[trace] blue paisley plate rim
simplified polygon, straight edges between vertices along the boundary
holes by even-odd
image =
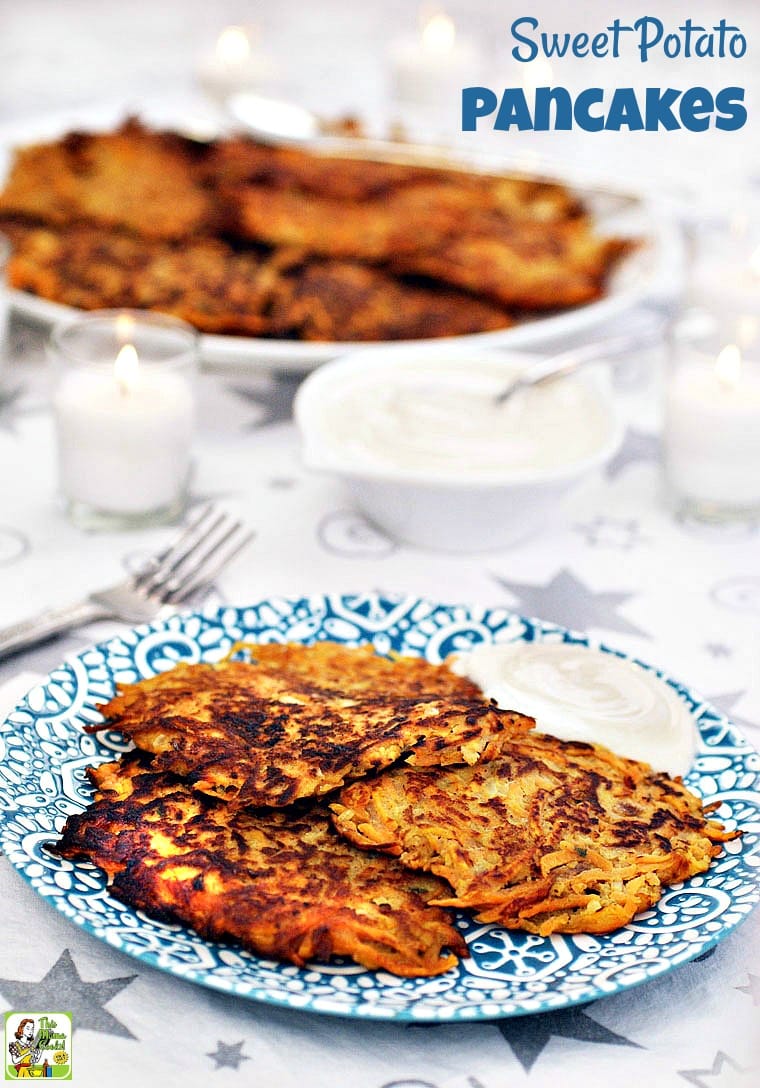
[[[737,878],[732,877],[733,890],[720,891],[718,882],[713,890],[717,900],[722,894],[732,908],[734,917],[721,919],[722,910],[700,936],[699,922],[689,926],[698,935],[673,957],[655,960],[643,955],[632,963],[623,963],[627,948],[644,953],[660,947],[655,934],[667,934],[666,948],[673,936],[667,926],[654,930],[654,944],[636,943],[636,925],[617,931],[631,941],[617,949],[622,977],[602,980],[590,970],[606,953],[613,977],[618,974],[612,947],[615,933],[587,940],[535,938],[544,959],[553,953],[560,959],[563,943],[573,945],[559,971],[565,967],[569,992],[552,988],[537,976],[536,989],[521,997],[519,989],[527,984],[515,982],[516,992],[508,1001],[509,985],[499,986],[500,975],[489,973],[488,963],[481,968],[475,959],[476,941],[498,936],[519,966],[540,955],[519,944],[529,937],[457,918],[467,935],[473,934],[470,975],[462,966],[437,978],[442,982],[430,979],[400,979],[356,967],[310,964],[304,968],[263,959],[224,942],[208,942],[186,926],[165,925],[109,898],[94,866],[61,861],[46,853],[43,862],[25,849],[21,853],[13,819],[19,814],[20,802],[7,805],[0,799],[0,844],[14,867],[40,897],[55,906],[67,919],[112,947],[186,982],[190,981],[223,993],[293,1010],[360,1019],[425,1023],[475,1022],[576,1006],[638,986],[708,952],[739,926],[760,899],[760,867],[745,860],[756,851],[758,836],[751,833],[725,862],[727,871],[744,876],[737,889],[745,894],[741,902],[736,897]],[[235,637],[230,627],[247,630],[252,638],[268,629],[244,627],[249,613],[260,616],[265,609],[285,623],[289,618],[313,627],[306,637],[269,628],[277,641],[315,641],[319,637],[356,645],[372,642],[380,653],[391,649],[422,653],[431,660],[441,660],[437,644],[431,653],[434,635],[441,634],[442,647],[446,628],[433,626],[433,635],[424,633],[435,622],[448,617],[454,639],[458,627],[471,635],[458,649],[506,632],[508,637],[491,641],[531,641],[545,638],[579,644],[633,661],[662,678],[689,704],[700,738],[696,764],[685,781],[700,793],[698,783],[710,775],[699,771],[700,760],[720,756],[739,768],[742,759],[757,765],[753,783],[755,791],[760,785],[760,758],[726,716],[663,671],[638,658],[551,622],[524,617],[504,607],[438,603],[414,595],[313,594],[301,597],[271,597],[243,606],[185,612],[150,624],[143,624],[71,656],[22,699],[0,730],[0,741],[16,738],[21,745],[23,733],[18,730],[54,718],[66,729],[69,740],[84,741],[83,721],[93,719],[95,702],[101,702],[114,689],[114,662],[129,660],[137,675],[153,675],[153,670],[136,670],[135,653],[150,644],[150,638],[164,633],[196,650],[198,660],[218,660]],[[86,874],[96,902],[99,899],[129,921],[131,934],[168,933],[170,941],[184,939],[187,948],[207,952],[215,967],[182,963],[179,943],[174,952],[131,944],[119,928],[112,932],[70,902],[65,885],[55,885],[57,873]],[[85,700],[68,717],[35,710],[30,701],[35,692],[62,685],[62,675],[78,664],[86,677]],[[57,805],[56,829],[48,832],[51,841],[63,824],[64,814],[83,808],[85,792],[66,794],[61,784],[54,802],[65,801],[65,809]],[[101,659],[108,672],[107,688],[93,691],[87,670],[87,658]],[[94,739],[86,760],[101,762],[126,748]],[[706,874],[666,890],[666,896],[678,896],[699,886],[712,889],[713,868]],[[384,627],[356,611],[359,601],[364,609],[384,609],[399,620]],[[221,638],[207,652],[197,637],[204,625],[217,627]],[[436,1004],[435,987],[447,986],[458,1003]],[[587,961],[590,977],[577,979],[576,960]],[[663,912],[665,899],[638,919],[656,918]],[[49,887],[35,882],[41,867],[51,874]],[[256,971],[269,971],[279,985],[276,989],[272,980],[255,980]],[[236,972],[253,975],[255,983],[236,983]],[[60,772],[68,763],[47,758],[51,770]],[[349,1004],[351,979],[358,979],[355,1001]],[[719,742],[709,744],[709,728],[715,728]],[[348,636],[353,616],[358,637]],[[332,982],[333,996],[319,996]],[[486,980],[495,996],[485,997]],[[403,991],[394,1006],[393,990]],[[566,978],[562,973],[555,979],[555,987]],[[85,754],[73,762],[78,766],[85,762]],[[343,991],[336,980],[349,980]],[[196,634],[188,633],[188,627],[198,626]],[[407,635],[415,636],[416,642],[406,643]],[[745,769],[743,781],[753,776]],[[370,994],[381,994],[374,1004]],[[17,790],[11,800],[25,794]],[[602,948],[594,958],[594,946]]]

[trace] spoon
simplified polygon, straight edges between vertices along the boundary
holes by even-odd
[[[583,366],[611,356],[619,355],[626,351],[654,346],[661,341],[665,319],[663,315],[648,311],[639,318],[634,327],[624,333],[577,346],[541,360],[516,377],[493,398],[496,405],[503,405],[518,391],[537,387],[573,373]]]

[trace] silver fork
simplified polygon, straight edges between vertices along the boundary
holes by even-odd
[[[184,601],[203,586],[208,585],[226,564],[251,540],[254,534],[245,528],[241,522],[211,506],[207,506],[194,516],[180,535],[168,548],[152,557],[134,574],[113,586],[93,592],[85,600],[63,608],[48,610],[34,618],[0,629],[0,659],[70,629],[101,619],[115,619],[131,623],[149,622],[162,612]]]

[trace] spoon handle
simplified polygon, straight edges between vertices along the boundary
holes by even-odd
[[[495,404],[503,404],[516,392],[521,389],[536,387],[573,373],[583,366],[609,356],[619,355],[628,350],[646,347],[659,342],[662,334],[662,322],[651,320],[652,314],[650,320],[645,323],[643,329],[640,325],[627,332],[581,345],[541,360],[532,366],[499,393],[495,399]]]

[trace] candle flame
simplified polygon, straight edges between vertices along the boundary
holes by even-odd
[[[444,12],[439,11],[429,16],[422,27],[421,35],[422,47],[425,52],[441,55],[452,52],[456,39],[456,30],[454,20]]]
[[[715,373],[720,383],[726,388],[732,389],[736,387],[740,381],[742,364],[741,352],[737,344],[729,344],[722,349],[717,358],[715,365]]]
[[[218,38],[216,46],[216,53],[219,60],[224,64],[234,66],[243,63],[250,57],[252,50],[251,37],[247,29],[241,26],[230,26],[223,29]]]
[[[137,382],[139,370],[139,359],[136,349],[132,343],[126,343],[120,349],[114,364],[114,375],[122,393],[126,394],[133,390]]]
[[[124,345],[132,339],[135,325],[135,319],[130,313],[119,313],[116,318],[116,334],[119,341]]]
[[[758,246],[751,255],[749,259],[749,267],[753,276],[760,278],[760,246]]]
[[[760,332],[760,323],[756,317],[749,315],[743,315],[738,319],[737,326],[737,342],[740,347],[746,348],[756,341]]]
[[[740,240],[746,237],[750,223],[749,215],[743,211],[736,211],[731,217],[729,221],[729,232],[734,239]]]

